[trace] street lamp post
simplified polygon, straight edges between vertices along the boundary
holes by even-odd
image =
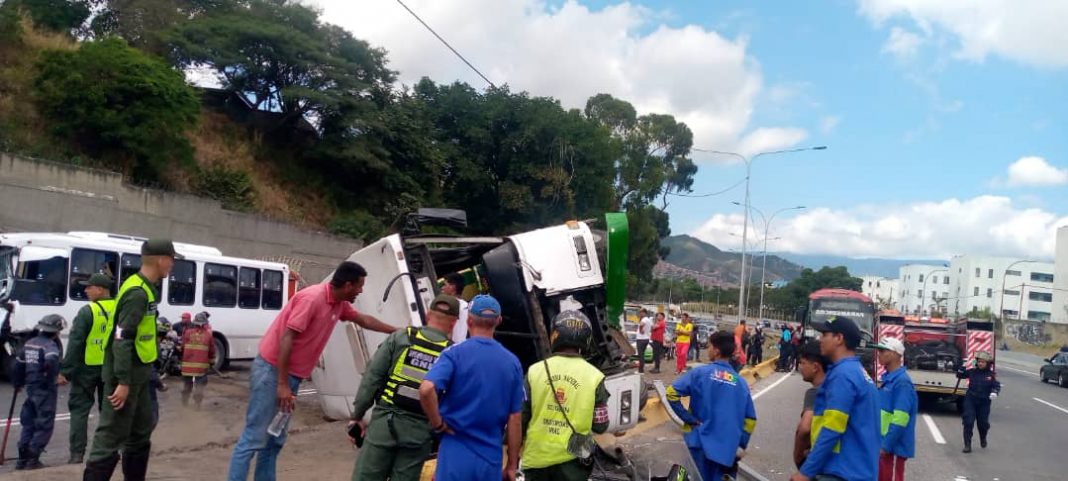
[[[1038,261],[1032,260],[1020,260],[1012,263],[1007,266],[1003,273],[1003,279],[1000,296],[999,305],[998,318],[1003,320],[1004,314],[1004,301],[1005,285],[1008,271],[1015,265],[1023,263],[1033,263]],[[1022,307],[1022,300],[1023,290],[1022,288],[1019,295]],[[1017,319],[1020,319],[1021,312],[1017,311]]]
[[[758,213],[763,221],[765,226],[763,244],[762,267],[760,286],[760,299],[758,307],[758,318],[762,320],[763,316],[764,296],[767,253],[767,243],[769,239],[770,225],[774,218],[780,213],[792,210],[802,210],[806,208],[805,206],[799,206],[783,208],[776,211],[769,217],[765,218],[764,214],[760,210],[753,206],[748,206]],[[780,240],[780,236],[770,240]],[[732,203],[738,205],[737,201]]]
[[[928,272],[925,278],[923,286],[923,295],[926,296],[927,292],[926,286],[932,274],[940,272],[946,272],[948,275],[948,269],[936,269]],[[920,300],[921,316],[923,311],[922,311],[925,306],[924,304],[925,302],[922,295]],[[935,296],[932,296],[932,300],[935,300],[935,306],[937,309],[937,300]],[[934,314],[929,312],[929,317],[931,317],[930,314]]]
[[[742,160],[746,166],[744,202],[746,206],[750,206],[750,188],[751,166],[754,161],[760,156],[818,150],[825,150],[827,146],[815,146],[811,147],[761,152],[750,157],[734,152],[699,149],[695,148],[691,150],[715,154],[731,156]],[[739,319],[745,317],[745,307],[746,277],[745,268],[746,246],[749,216],[748,208],[744,209],[741,270],[738,313]]]

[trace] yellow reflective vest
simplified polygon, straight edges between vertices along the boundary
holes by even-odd
[[[531,417],[527,430],[522,455],[523,468],[544,468],[576,459],[567,451],[568,441],[572,433],[568,420],[579,434],[587,435],[591,433],[594,416],[596,392],[604,377],[603,373],[580,357],[561,356],[557,355],[530,366],[527,375],[527,382],[530,389]],[[545,363],[552,375],[552,383],[550,386]],[[561,406],[566,413],[567,420],[561,410]]]
[[[156,361],[158,354],[158,349],[156,340],[157,328],[156,323],[157,313],[155,292],[143,279],[140,275],[135,274],[129,277],[120,287],[115,305],[120,305],[123,297],[131,289],[143,289],[146,294],[149,305],[136,329],[135,348],[138,357],[142,363],[146,364]],[[116,315],[112,312],[111,324],[114,325]]]
[[[89,306],[93,316],[91,329],[87,337],[84,357],[86,366],[102,366],[104,361],[106,341],[111,336],[114,326],[114,316],[116,303],[115,299],[103,299],[89,303]]]

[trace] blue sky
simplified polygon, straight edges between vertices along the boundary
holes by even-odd
[[[763,157],[753,164],[752,205],[768,213],[784,206],[805,205],[809,209],[777,218],[771,229],[771,250],[871,257],[949,257],[957,253],[1052,257],[1056,227],[1068,224],[1068,63],[1068,30],[1057,23],[1068,16],[1068,2],[938,0],[833,0],[818,2],[535,0],[407,0],[409,5],[494,80],[534,94],[558,97],[567,107],[581,107],[587,97],[604,91],[633,102],[640,112],[671,113],[694,129],[696,147],[746,153],[826,144],[828,150]],[[363,1],[319,0],[327,19],[386,49],[403,83],[426,75],[442,83],[457,79],[482,84],[392,0]],[[689,233],[724,248],[739,248],[741,227],[741,188],[720,196],[700,199],[674,198],[669,208],[674,233]],[[697,193],[721,190],[745,177],[743,165],[730,159],[694,153],[701,167],[693,190]],[[757,239],[764,233],[760,222],[749,234]]]

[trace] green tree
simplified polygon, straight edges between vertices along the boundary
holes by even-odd
[[[800,276],[782,288],[765,291],[765,304],[784,310],[791,310],[806,304],[808,295],[817,290],[827,288],[839,288],[860,291],[862,286],[862,279],[852,276],[844,266],[832,267],[824,266],[818,271],[808,268],[803,269]]]
[[[103,40],[83,43],[77,51],[46,51],[42,55],[34,85],[35,100],[42,114],[49,118],[57,135],[72,138],[90,155],[105,158],[112,168],[132,174],[135,181],[152,182],[160,180],[160,171],[172,163],[191,161],[191,148],[183,133],[196,122],[199,111],[199,101],[194,91],[185,84],[183,75],[160,60],[130,47],[121,39],[112,38]]]
[[[90,14],[90,2],[86,0],[9,0],[5,8],[21,9],[27,13],[37,28],[58,32],[65,32],[69,33],[81,27]]]
[[[98,5],[98,12],[93,18],[90,31],[98,37],[119,36],[138,49],[161,56],[166,56],[168,52],[167,35],[173,28],[209,12],[216,13],[230,12],[246,2],[238,0],[90,0]]]

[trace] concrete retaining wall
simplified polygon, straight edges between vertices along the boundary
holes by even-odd
[[[1012,340],[1026,345],[1039,346],[1053,345],[1057,346],[1068,344],[1068,324],[1030,321],[1005,320],[1003,324],[999,339]]]
[[[225,255],[287,262],[310,282],[317,282],[330,273],[335,265],[361,246],[358,241],[304,229],[258,216],[222,209],[217,201],[186,195],[135,187],[123,183],[122,176],[115,173],[0,154],[0,225],[0,232],[43,232],[98,231],[140,236],[164,236],[182,242],[218,247]]]

